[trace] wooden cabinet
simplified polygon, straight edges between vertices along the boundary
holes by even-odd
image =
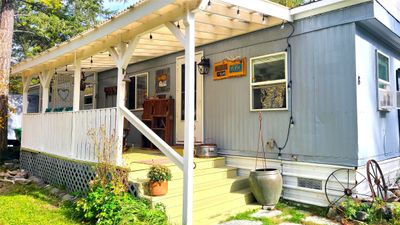
[[[169,145],[173,145],[173,133],[174,111],[174,99],[148,99],[144,101],[143,108],[142,121],[150,128]],[[142,136],[143,147],[148,148],[156,148],[151,143],[146,137]]]

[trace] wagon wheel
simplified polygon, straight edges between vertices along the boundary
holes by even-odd
[[[362,183],[367,181],[367,179],[364,175],[357,171],[352,169],[337,169],[329,175],[325,183],[325,194],[328,201],[330,205],[334,205],[338,203],[343,200],[351,198],[368,198],[371,197],[367,194],[357,192],[356,187]],[[351,174],[356,174],[355,179],[351,177]],[[357,181],[357,176],[359,178]]]
[[[366,165],[367,167],[367,176],[372,197],[375,198],[381,198],[382,200],[386,200],[387,198],[387,191],[388,187],[386,185],[385,179],[383,175],[382,171],[378,163],[374,160],[369,160]]]

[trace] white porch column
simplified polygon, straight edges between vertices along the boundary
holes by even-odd
[[[81,60],[79,59],[75,59],[74,66],[75,67],[74,74],[74,82],[73,101],[73,111],[79,111],[80,105],[80,95],[81,89],[80,91],[81,73]]]
[[[51,80],[53,76],[53,73],[50,72],[53,70],[46,70],[39,75],[40,82],[42,86],[43,91],[42,92],[42,113],[44,113],[48,107],[49,101],[49,89]]]
[[[32,76],[28,76],[30,77],[22,77],[23,87],[23,102],[22,106],[23,110],[23,114],[27,113],[28,105],[28,96],[29,86],[31,82],[32,78]]]
[[[139,36],[135,36],[129,43],[120,42],[117,47],[112,47],[108,50],[117,66],[118,71],[117,74],[117,94],[116,105],[117,109],[116,134],[118,146],[117,148],[116,163],[117,165],[122,166],[123,164],[122,151],[123,153],[123,135],[124,119],[124,115],[121,109],[123,107],[125,107],[126,83],[123,81],[126,69],[139,40]]]
[[[93,88],[93,101],[92,99],[93,103],[92,103],[93,105],[93,109],[97,109],[97,97],[98,89],[97,91],[98,87],[98,72],[95,72],[93,76],[93,83],[94,81]]]
[[[184,180],[183,213],[182,224],[187,225],[192,225],[193,215],[192,216],[193,208],[193,167],[194,135],[194,119],[195,111],[194,113],[195,87],[195,76],[194,72],[195,58],[195,26],[194,14],[188,11],[184,19],[185,29],[185,67],[185,109],[184,150]]]

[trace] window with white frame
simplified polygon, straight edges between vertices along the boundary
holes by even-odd
[[[132,75],[130,77],[131,81],[129,84],[129,88],[127,88],[128,93],[127,94],[127,104],[129,109],[142,109],[143,107],[144,100],[148,97],[148,73],[140,73],[142,74],[138,74]]]
[[[287,108],[287,53],[285,52],[278,53],[256,57],[250,59],[251,72],[250,81],[250,98],[251,100],[250,111],[276,110],[286,110]]]
[[[393,93],[390,88],[390,78],[389,80],[390,72],[390,61],[388,56],[379,51],[376,51],[376,66],[377,80],[378,102],[378,109],[381,110],[390,110],[393,106],[394,108],[394,100]]]

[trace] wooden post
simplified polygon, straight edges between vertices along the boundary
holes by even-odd
[[[92,103],[93,105],[93,109],[97,109],[97,97],[98,89],[97,91],[98,87],[98,73],[96,72],[94,72],[93,79],[94,84],[93,85],[93,101],[92,99],[93,103]]]
[[[195,111],[194,113],[195,87],[195,76],[194,72],[195,58],[195,23],[194,14],[188,10],[184,18],[185,30],[185,70],[185,113],[184,156],[184,176],[183,211],[182,224],[187,225],[192,225],[193,215],[192,216],[193,206],[193,169],[194,133],[194,119]]]
[[[80,88],[81,76],[81,60],[79,59],[75,59],[74,65],[75,69],[74,74],[74,82],[73,101],[73,111],[79,111],[80,107],[80,92],[81,92]]]
[[[23,110],[23,114],[27,113],[28,105],[28,96],[29,86],[31,82],[32,78],[32,76],[28,76],[30,77],[22,77],[23,87],[23,102],[22,106]]]
[[[50,72],[53,70],[44,70],[39,76],[40,82],[42,86],[43,91],[42,92],[42,113],[44,113],[48,107],[49,101],[49,89],[51,80],[53,76],[53,73]]]

